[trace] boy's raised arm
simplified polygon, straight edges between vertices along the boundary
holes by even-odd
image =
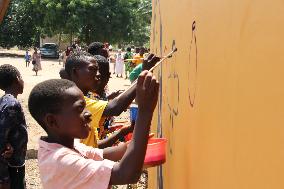
[[[115,98],[109,102],[105,109],[103,113],[103,116],[109,117],[112,116],[119,116],[123,111],[127,109],[128,105],[129,106],[136,96],[136,85],[133,86],[118,97]]]
[[[112,170],[110,182],[111,185],[119,185],[123,184],[136,183],[140,177],[144,161],[147,146],[150,127],[154,109],[155,109],[157,103],[158,95],[159,85],[157,81],[150,72],[145,71],[141,73],[138,79],[137,86],[138,115],[136,121],[136,125],[134,129],[132,141],[130,143],[127,149],[120,162],[115,165]]]
[[[135,99],[136,95],[136,86],[138,85],[133,85],[133,86],[119,96],[110,101],[105,109],[103,113],[103,116],[119,116],[123,111],[127,109],[127,108],[132,102]],[[154,66],[160,59],[152,54],[143,62],[143,70],[147,70]]]
[[[104,147],[103,155],[104,159],[106,159],[117,162],[121,160],[127,149],[127,143],[121,143],[116,146],[105,148]]]

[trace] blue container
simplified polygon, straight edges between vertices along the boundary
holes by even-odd
[[[131,104],[130,109],[130,118],[131,122],[135,122],[137,118],[138,110],[138,105],[134,104]]]

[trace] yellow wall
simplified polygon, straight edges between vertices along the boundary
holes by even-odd
[[[174,42],[179,51],[155,73],[159,75],[162,87],[153,130],[168,138],[167,161],[162,167],[162,174],[157,174],[157,168],[151,168],[149,188],[158,188],[158,181],[161,181],[160,188],[171,189],[284,189],[284,88],[282,84],[284,80],[284,0],[278,0],[269,1],[263,0],[153,0],[153,11],[151,45],[151,50],[162,56],[171,50]],[[195,30],[191,29],[195,21]]]

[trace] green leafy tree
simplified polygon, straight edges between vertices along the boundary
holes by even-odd
[[[151,2],[148,0],[75,0],[33,0],[33,4],[37,7],[40,12],[44,13],[43,22],[44,27],[43,30],[45,34],[49,36],[62,33],[68,34],[79,37],[80,40],[88,44],[93,41],[107,41],[113,43],[134,43],[143,44],[149,40],[149,36],[151,15]]]
[[[138,7],[134,9],[132,9],[133,14],[132,12],[133,23],[131,23],[133,28],[129,34],[129,42],[138,46],[142,46],[149,43],[150,37],[151,20],[152,14],[152,4],[151,0],[139,0],[138,5]]]
[[[53,36],[59,34],[66,34],[70,35],[70,39],[77,37],[83,42],[88,44],[93,41],[106,41],[119,44],[129,44],[142,45],[149,42],[151,14],[151,0],[12,0],[9,10],[5,19],[0,28],[0,45],[9,47],[14,45],[25,46],[29,46],[35,44],[38,40],[40,36]]]
[[[14,0],[10,2],[10,5],[5,17],[0,27],[0,46],[9,48],[15,46],[15,45],[23,47],[29,47],[34,45],[38,45],[40,32],[41,29],[38,22],[37,22],[40,16],[36,11],[35,13],[33,6],[29,0]]]

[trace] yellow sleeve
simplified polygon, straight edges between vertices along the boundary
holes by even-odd
[[[106,107],[108,103],[107,101],[103,101],[95,100],[85,97],[86,105],[86,109],[90,111],[92,115],[91,120],[92,118],[91,125],[91,130],[87,138],[79,140],[87,146],[93,146],[91,147],[97,148],[97,140],[99,139],[98,135],[97,128],[99,128],[99,124],[103,114],[104,110]]]
[[[92,119],[91,123],[91,127],[95,128],[99,128],[99,123],[102,117],[104,111],[108,103],[108,101],[105,101],[95,100],[85,97],[86,103],[86,109],[90,111],[92,115],[91,118]]]

